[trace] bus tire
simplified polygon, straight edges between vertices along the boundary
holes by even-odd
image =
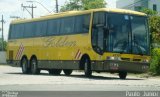
[[[90,77],[92,75],[91,66],[89,58],[85,58],[84,63],[84,72],[86,77]]]
[[[71,76],[72,70],[68,69],[64,69],[63,71],[65,75],[69,76],[70,74]]]
[[[27,58],[23,57],[25,58],[22,58],[21,63],[22,73],[25,74],[29,74],[30,73],[30,69],[28,67],[28,62]]]
[[[127,72],[123,71],[119,72],[119,78],[122,79],[126,79],[127,75]]]
[[[32,59],[31,57],[31,73],[34,74],[40,74],[40,69],[38,69],[38,64],[37,59],[33,57]]]
[[[60,75],[62,70],[60,69],[51,69],[50,71],[49,69],[49,74],[54,75]]]

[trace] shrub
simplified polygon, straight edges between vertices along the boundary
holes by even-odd
[[[158,48],[152,50],[151,60],[150,69],[151,73],[156,75],[160,75],[160,49]]]

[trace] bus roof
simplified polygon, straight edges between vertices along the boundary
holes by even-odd
[[[135,11],[123,9],[113,9],[105,8],[101,8],[99,9],[93,9],[89,10],[77,11],[71,11],[63,12],[52,14],[46,16],[38,17],[40,18],[28,19],[21,19],[12,21],[11,24],[16,24],[29,22],[38,21],[51,19],[56,18],[65,17],[70,16],[74,16],[78,15],[85,14],[93,12],[102,12],[100,11],[108,12],[121,13],[130,14],[142,16],[148,16],[144,13]]]

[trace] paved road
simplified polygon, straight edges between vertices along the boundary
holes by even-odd
[[[94,76],[90,78],[88,78],[84,77],[83,73],[77,72],[72,72],[74,73],[70,76],[65,76],[62,72],[62,74],[63,75],[59,76],[48,75],[48,72],[44,71],[39,75],[26,75],[21,73],[21,68],[13,67],[8,66],[0,65],[0,91],[6,91],[4,90],[15,91],[160,91],[160,78],[141,78],[137,76],[131,75],[130,74],[126,80],[120,80],[116,74],[103,74],[105,73],[99,74],[95,73],[93,74]]]

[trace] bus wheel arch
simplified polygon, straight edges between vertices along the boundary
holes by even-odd
[[[32,58],[36,58],[37,59],[36,55],[32,55],[30,59],[30,62]]]
[[[84,54],[81,58],[80,63],[80,69],[84,70],[85,75],[86,77],[90,77],[92,74],[91,66],[91,62],[90,58],[88,54]]]

